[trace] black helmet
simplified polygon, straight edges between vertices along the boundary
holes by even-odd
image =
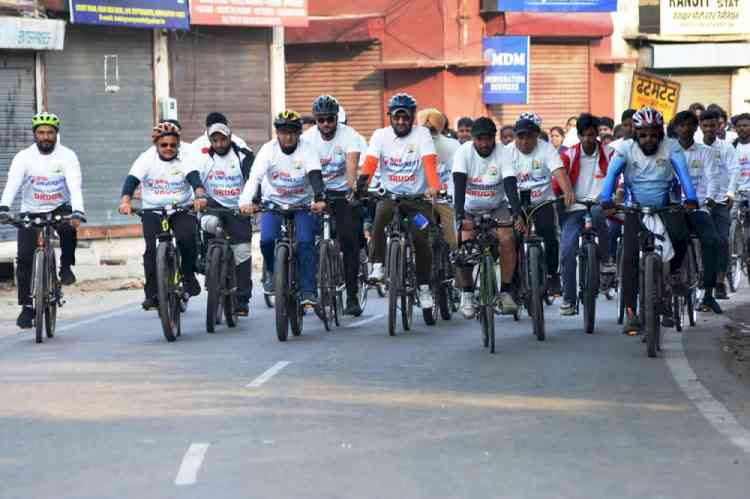
[[[337,100],[333,97],[329,95],[322,95],[315,100],[313,104],[312,111],[314,115],[321,115],[325,116],[330,115],[337,115],[339,111],[339,104]]]
[[[495,137],[497,133],[497,128],[493,120],[487,117],[481,117],[473,122],[471,129],[471,136],[476,137],[483,135],[489,135]]]
[[[388,103],[388,113],[393,113],[401,109],[407,110],[412,115],[416,112],[417,104],[416,100],[413,97],[406,93],[398,93],[391,97]]]
[[[286,110],[278,114],[274,122],[275,129],[288,129],[294,131],[301,131],[303,126],[301,117],[296,111]]]

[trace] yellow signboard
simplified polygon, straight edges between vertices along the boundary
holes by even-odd
[[[639,72],[635,72],[633,76],[630,101],[630,107],[636,110],[646,106],[652,107],[663,114],[665,122],[670,121],[676,112],[679,100],[680,88],[680,84],[674,81],[654,76],[650,74]]]

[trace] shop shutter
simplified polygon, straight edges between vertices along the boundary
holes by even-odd
[[[329,94],[335,96],[344,108],[348,118],[348,123],[368,140],[374,130],[383,126],[383,73],[375,67],[381,62],[381,45],[377,43],[287,45],[286,50],[286,95],[287,107],[306,115],[311,114],[312,101],[321,94]]]
[[[226,115],[233,131],[256,149],[270,139],[271,118],[270,73],[270,30],[266,28],[217,28],[192,26],[190,32],[174,33],[170,38],[169,50],[170,56],[172,96],[177,99],[178,114],[186,139],[192,141],[205,132],[205,116],[211,112],[220,112]]]
[[[33,143],[33,135],[31,129],[31,119],[35,111],[35,60],[32,52],[6,52],[0,51],[0,112],[0,193],[4,189],[6,182],[10,165],[15,154]],[[16,231],[14,227],[6,225],[0,225],[0,240],[15,239]],[[20,191],[16,198],[12,211],[20,210]]]
[[[512,125],[521,112],[534,112],[541,116],[545,131],[554,126],[564,126],[567,118],[589,111],[589,48],[587,43],[543,43],[532,40],[530,48],[529,103],[525,105],[490,105],[491,114],[503,125]]]
[[[46,53],[48,110],[59,115],[62,122],[60,133],[61,143],[75,151],[81,163],[84,201],[89,225],[138,224],[137,219],[121,216],[116,213],[123,182],[133,162],[150,144],[150,133],[153,126],[152,32],[148,30],[77,25],[68,24],[66,28],[65,50]]]
[[[659,71],[659,74],[681,83],[680,95],[678,105],[678,110],[686,110],[692,103],[699,102],[706,106],[713,103],[719,104],[731,117],[731,73],[712,70],[708,73],[672,72]]]

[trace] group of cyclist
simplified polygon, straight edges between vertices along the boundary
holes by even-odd
[[[390,195],[377,197],[369,231],[370,282],[382,282],[385,276],[386,228],[393,216],[395,195],[402,214],[440,227],[443,238],[455,254],[474,237],[477,218],[488,213],[496,222],[500,282],[497,307],[502,314],[515,314],[518,309],[514,280],[519,256],[516,245],[529,226],[522,205],[538,206],[534,219],[535,230],[544,242],[546,288],[550,295],[562,295],[561,315],[577,314],[577,253],[586,207],[577,201],[599,201],[590,211],[597,234],[601,274],[614,274],[617,237],[622,237],[622,290],[626,311],[625,332],[637,332],[641,326],[637,315],[639,233],[644,225],[639,213],[618,211],[616,203],[658,208],[677,203],[685,209],[660,213],[660,222],[673,251],[667,284],[676,289],[683,285],[678,275],[691,233],[697,235],[702,247],[704,310],[722,313],[716,298],[725,298],[730,214],[736,193],[750,186],[750,113],[732,119],[739,138],[732,143],[719,137],[721,114],[713,109],[680,111],[669,126],[675,138],[668,137],[662,115],[651,107],[623,112],[620,139],[605,144],[600,128],[609,124],[586,112],[575,119],[575,141],[560,149],[543,139],[542,120],[534,113],[522,113],[514,124],[499,130],[491,117],[461,118],[457,123],[457,139],[449,137],[447,117],[437,109],[417,110],[416,100],[403,92],[388,99],[388,126],[375,131],[368,142],[346,122],[346,114],[336,98],[324,94],[311,103],[315,126],[303,132],[303,116],[287,110],[274,117],[275,138],[262,146],[256,155],[230,128],[225,116],[213,112],[207,117],[205,134],[192,143],[184,141],[178,120],[160,122],[152,129],[152,145],[136,159],[123,183],[119,213],[133,214],[132,200],[140,198],[144,248],[145,310],[158,308],[156,273],[156,240],[161,228],[160,208],[190,206],[198,213],[212,207],[233,210],[225,223],[236,259],[238,315],[248,316],[251,287],[251,215],[260,211],[260,245],[265,267],[264,293],[274,293],[274,248],[281,231],[282,217],[262,207],[308,207],[294,214],[298,279],[301,305],[317,306],[315,239],[320,229],[319,216],[325,210],[332,215],[343,260],[347,315],[361,315],[358,280],[363,244],[364,217],[358,201],[377,189]],[[32,118],[35,143],[14,157],[0,204],[0,222],[8,221],[16,192],[22,190],[21,211],[32,214],[55,212],[74,214],[71,225],[58,227],[62,250],[60,280],[65,286],[74,283],[76,228],[84,217],[80,167],[75,153],[58,142],[59,117],[42,112]],[[200,230],[210,239],[210,217],[197,218],[193,212],[179,211],[170,216],[171,226],[180,251],[184,289],[192,297],[202,292],[196,274],[200,269],[202,245],[196,234]],[[30,328],[33,320],[30,287],[31,259],[35,243],[34,229],[18,229],[19,328]],[[434,306],[431,278],[433,252],[428,235],[415,221],[413,230],[418,304],[425,310]],[[457,265],[454,285],[461,292],[460,309],[467,319],[475,316],[474,280],[471,266]]]

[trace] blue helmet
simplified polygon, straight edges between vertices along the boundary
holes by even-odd
[[[398,93],[391,97],[388,103],[388,113],[392,114],[399,110],[405,110],[413,115],[416,112],[417,104],[416,100],[410,95],[406,93]]]
[[[340,107],[338,101],[333,97],[329,95],[321,95],[315,100],[313,104],[312,111],[314,115],[324,115],[322,116],[331,115],[338,115]]]

